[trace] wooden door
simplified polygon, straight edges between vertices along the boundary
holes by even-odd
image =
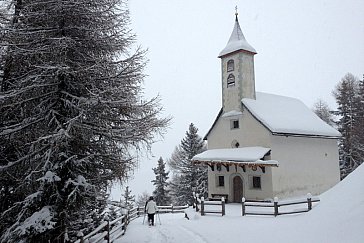
[[[241,200],[243,196],[243,184],[242,180],[240,176],[235,176],[233,179],[233,191],[234,193],[233,202],[241,202]]]

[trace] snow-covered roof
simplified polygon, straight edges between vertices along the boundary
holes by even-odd
[[[193,157],[192,160],[194,162],[225,162],[238,163],[250,165],[261,165],[274,166],[278,166],[278,161],[269,160],[267,161],[261,160],[264,156],[270,152],[271,148],[259,147],[244,147],[242,148],[220,149],[214,149],[208,150]]]
[[[238,117],[243,115],[244,114],[240,111],[232,110],[228,112],[225,112],[222,116],[223,118]]]
[[[302,102],[299,100],[294,98],[276,95],[266,93],[256,92],[256,100],[245,98],[241,99],[243,104],[252,114],[258,120],[273,133],[283,134],[315,136],[332,137],[340,137],[341,135],[338,131],[323,121],[311,110]]]
[[[255,49],[248,43],[244,36],[239,24],[237,16],[236,18],[234,28],[231,35],[229,40],[225,48],[220,52],[219,57],[221,57],[225,55],[236,51],[243,50],[251,52],[255,54],[257,53]]]

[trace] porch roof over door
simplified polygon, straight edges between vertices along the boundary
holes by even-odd
[[[272,160],[264,160],[264,157],[270,153],[271,149],[263,147],[245,147],[241,148],[221,149],[216,149],[208,150],[193,157],[192,162],[196,164],[202,163],[211,165],[212,164],[232,164],[254,166],[271,166],[278,167],[279,164],[278,161]]]

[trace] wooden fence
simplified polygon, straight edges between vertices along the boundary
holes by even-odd
[[[125,214],[111,221],[108,220],[104,222],[91,232],[85,236],[84,236],[82,232],[79,232],[78,237],[79,239],[74,243],[83,243],[91,238],[93,243],[102,242],[106,240],[108,243],[112,242],[121,236],[125,234],[128,224],[133,220],[144,214],[144,207],[135,207],[130,210]],[[158,206],[158,213],[178,213],[183,212],[184,209],[188,208],[188,205],[182,206],[177,206],[172,205],[168,206]]]
[[[307,198],[305,199],[300,199],[283,201],[279,202],[277,197],[274,198],[274,202],[246,202],[244,197],[243,199],[242,197],[242,216],[249,215],[267,215],[276,216],[280,215],[289,214],[302,213],[310,211],[312,208],[312,203],[314,202],[318,202],[320,201],[318,197],[312,197],[311,194],[307,194]],[[303,208],[285,211],[279,211],[279,208],[286,206],[295,205],[298,204],[307,204],[307,208]],[[246,208],[248,207],[255,207],[262,208],[260,207],[269,208],[273,208],[273,212],[259,212],[247,211]]]
[[[168,206],[157,206],[158,208],[158,213],[183,213],[185,208],[186,210],[188,207],[188,205],[182,206],[177,206],[172,205]],[[145,209],[143,208],[142,208],[143,210]]]
[[[203,196],[202,198],[201,196],[201,216],[203,216],[207,213],[212,213],[221,214],[223,217],[225,214],[225,200],[223,196],[221,199],[221,201],[205,201]],[[212,210],[210,209],[206,210],[205,207],[206,205],[211,206],[221,207],[221,210]]]

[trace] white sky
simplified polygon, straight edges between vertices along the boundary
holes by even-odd
[[[162,99],[161,103],[164,108],[164,115],[173,117],[172,125],[162,141],[155,144],[152,149],[154,157],[141,159],[139,170],[135,174],[135,179],[129,182],[132,193],[137,195],[145,191],[151,193],[154,188],[150,181],[155,178],[151,167],[156,167],[158,158],[162,156],[164,160],[168,159],[185,134],[191,121],[198,127],[200,136],[204,136],[212,124],[221,106],[221,77],[219,53],[226,45],[234,25],[235,14],[235,6],[238,6],[240,26],[247,40],[258,52],[255,58],[255,70],[256,90],[300,99],[310,108],[318,98],[325,100],[331,108],[336,108],[335,101],[331,94],[336,85],[348,71],[361,79],[364,72],[364,0],[310,0],[302,1],[280,0],[276,1],[264,0],[257,1],[249,0],[238,1],[234,0],[212,0],[206,1],[186,0],[182,1],[160,0],[147,1],[139,0],[128,0],[133,30],[137,35],[137,43],[148,50],[149,63],[145,73],[149,76],[145,79],[145,96],[150,98],[159,94]],[[119,193],[113,193],[113,199],[119,200]]]

